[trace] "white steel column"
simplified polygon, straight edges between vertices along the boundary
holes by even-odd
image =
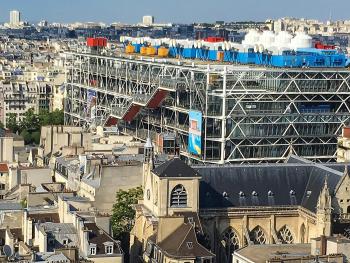
[[[221,149],[220,164],[224,164],[225,162],[225,155],[226,137],[225,139],[226,133],[226,90],[227,82],[226,84],[227,76],[227,68],[225,65],[223,72],[223,80],[222,99],[222,114],[221,118],[222,122],[221,133]]]

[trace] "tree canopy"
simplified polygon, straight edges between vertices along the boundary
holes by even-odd
[[[29,132],[31,131],[35,131],[39,129],[40,129],[39,117],[36,113],[35,115],[34,109],[29,109],[24,115],[24,117],[20,123],[19,124],[20,128],[22,132],[25,130]]]
[[[6,124],[6,128],[10,129],[13,133],[15,133],[19,130],[19,126],[16,119],[17,118],[17,114],[13,113],[9,113],[7,119]]]
[[[64,125],[64,112],[61,110],[57,110],[50,112],[47,110],[41,110],[37,115],[34,110],[35,109],[30,108],[24,115],[22,120],[18,122],[17,119],[17,114],[13,113],[9,113],[6,123],[6,127],[14,133],[19,133],[23,137],[26,144],[34,143],[38,144],[40,140],[40,134],[42,126],[51,125]]]
[[[114,237],[119,237],[121,234],[130,232],[134,225],[134,221],[135,213],[134,205],[139,201],[137,200],[142,199],[143,191],[141,187],[136,187],[138,188],[133,188],[126,191],[122,190],[117,191],[116,196],[116,201],[113,206],[112,215],[112,225],[113,233]]]

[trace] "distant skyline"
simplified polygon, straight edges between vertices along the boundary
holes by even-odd
[[[269,18],[292,17],[315,19],[324,21],[328,20],[331,14],[332,20],[343,20],[350,19],[350,0],[296,0],[292,1],[282,0],[244,0],[240,1],[234,0],[176,0],[172,1],[164,0],[136,0],[132,1],[120,0],[1,0],[0,9],[0,21],[9,21],[9,11],[15,9],[19,10],[22,14],[22,19],[28,21],[38,21],[43,19],[53,22],[69,23],[78,21],[83,22],[91,21],[94,22],[104,22],[109,23],[113,22],[136,23],[141,21],[143,15],[153,15],[156,22],[170,22],[179,23],[202,22],[214,22],[218,20],[231,21],[242,21],[247,20],[260,21],[264,21]]]

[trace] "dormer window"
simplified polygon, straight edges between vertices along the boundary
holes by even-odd
[[[268,202],[269,206],[273,206],[275,205],[275,201],[274,194],[270,189],[268,192]]]
[[[90,254],[91,255],[96,255],[97,249],[96,248],[96,244],[90,244],[90,252],[89,250]]]
[[[259,205],[258,193],[255,191],[253,191],[251,195],[251,197],[252,205],[256,206]]]
[[[112,254],[113,254],[113,249],[114,243],[112,242],[105,242],[103,243],[105,247],[105,254],[109,255]]]
[[[113,245],[107,245],[106,247],[105,245],[105,250],[106,254],[113,254]]]
[[[289,194],[290,192],[290,199],[291,205],[297,205],[296,192],[294,190],[290,190]]]

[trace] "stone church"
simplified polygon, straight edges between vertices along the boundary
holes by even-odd
[[[135,226],[130,239],[131,262],[204,262],[231,262],[233,250],[253,244],[309,243],[311,238],[341,234],[350,238],[350,176],[346,166],[339,164],[317,164],[292,155],[286,163],[270,164],[211,166],[189,166],[177,157],[158,166],[154,166],[151,147],[145,150],[145,159],[143,179],[144,197],[136,207]]]

